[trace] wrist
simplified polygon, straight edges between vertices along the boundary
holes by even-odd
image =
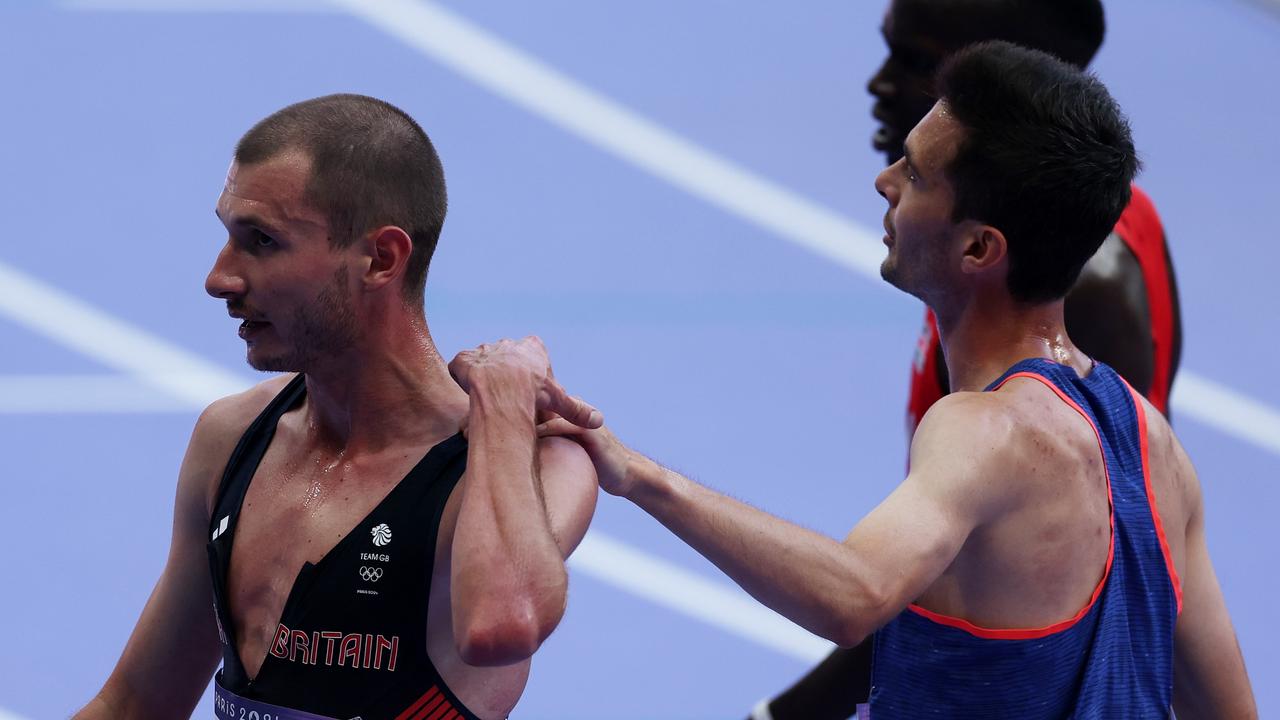
[[[641,453],[628,449],[628,454],[626,476],[628,480],[628,489],[625,495],[627,499],[640,505],[656,502],[669,495],[674,491],[674,482],[679,476]]]
[[[482,418],[497,416],[509,416],[522,419],[527,418],[531,420],[536,416],[537,389],[527,376],[516,373],[496,371],[477,371],[471,375],[468,392],[472,422]]]

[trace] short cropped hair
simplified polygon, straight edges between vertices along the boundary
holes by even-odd
[[[412,238],[413,246],[405,274],[403,290],[406,301],[422,303],[427,271],[442,228],[447,209],[447,194],[442,165],[429,137],[407,113],[382,100],[354,94],[336,94],[303,101],[281,109],[257,123],[240,139],[235,151],[235,161],[242,166],[265,161],[289,150],[303,151],[311,160],[311,174],[306,187],[306,200],[328,217],[330,245],[335,248],[347,247],[368,230],[385,225],[399,226]]]
[[[954,220],[972,219],[998,228],[1007,238],[1009,259],[1008,288],[1015,299],[1033,304],[1065,297],[1084,265],[1110,233],[1131,198],[1131,183],[1140,166],[1126,118],[1101,82],[1091,75],[1043,53],[996,40],[971,46],[953,55],[941,68],[937,80],[941,101],[967,132],[946,172],[955,190]]]

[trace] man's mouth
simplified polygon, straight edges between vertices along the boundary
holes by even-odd
[[[889,150],[893,145],[894,136],[892,132],[887,126],[881,125],[874,133],[872,137],[872,144],[874,149],[881,152]]]
[[[263,321],[257,321],[244,319],[238,329],[238,333],[241,338],[247,338],[269,325],[270,323]]]

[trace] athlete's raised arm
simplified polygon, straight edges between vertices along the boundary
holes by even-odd
[[[602,489],[634,502],[725,572],[757,600],[812,632],[844,647],[851,647],[891,619],[920,594],[949,566],[972,531],[1002,506],[1001,484],[989,480],[1004,473],[1004,444],[1012,428],[1001,425],[999,414],[990,412],[992,399],[969,394],[951,396],[932,409],[914,437],[911,474],[841,542],[791,523],[705,487],[624,446],[608,429],[587,430],[557,418],[541,425],[540,433],[577,436],[594,460]],[[973,443],[975,435],[988,442]]]
[[[519,341],[504,341],[460,354],[449,368],[470,397],[468,466],[459,486],[461,497],[452,543],[451,586],[453,631],[461,658],[470,665],[507,665],[531,656],[560,621],[566,606],[567,578],[564,560],[581,539],[593,513],[597,488],[593,464],[579,445],[560,438],[537,439],[536,426],[539,409],[555,409],[590,424],[592,409],[566,396],[551,376],[544,346],[534,337]]]
[[[212,494],[238,437],[255,411],[248,407],[260,396],[256,390],[220,400],[208,407],[197,421],[178,476],[171,545],[166,565],[116,665],[100,692],[74,717],[78,720],[103,720],[171,718],[188,717],[197,704],[217,664],[221,647],[212,603],[213,595],[206,551]]]

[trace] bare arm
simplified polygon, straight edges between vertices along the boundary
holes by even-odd
[[[493,356],[473,355],[474,364],[462,369],[455,359],[454,370],[472,400],[468,425],[469,455],[452,545],[451,580],[453,630],[461,658],[470,665],[507,665],[531,656],[560,621],[566,605],[567,575],[563,560],[582,538],[593,511],[596,488],[594,469],[584,451],[569,440],[539,441],[535,429],[542,379],[502,355],[518,345],[496,347]]]
[[[1174,640],[1174,706],[1178,720],[1195,720],[1199,718],[1246,719],[1259,717],[1242,656],[1220,587],[1211,562],[1205,540],[1203,505],[1198,485],[1185,454],[1178,446],[1180,462],[1191,477],[1192,504],[1186,531],[1186,557],[1182,583],[1182,609],[1176,624]]]
[[[759,601],[807,629],[844,647],[856,646],[868,634],[890,620],[946,570],[972,531],[1000,504],[999,483],[984,482],[1000,462],[999,437],[989,446],[974,442],[974,437],[988,439],[983,401],[968,394],[946,398],[927,415],[913,441],[911,474],[893,493],[855,527],[843,543],[785,521],[698,484],[625,447],[605,429],[585,431],[559,420],[545,424],[542,433],[578,435],[594,460],[603,489],[631,500],[710,560]]]
[[[234,431],[228,432],[225,401],[220,401],[206,410],[197,423],[179,473],[170,550],[166,565],[113,672],[97,696],[74,717],[84,720],[134,718],[189,718],[219,660],[220,644],[213,609],[213,594],[206,550],[212,483],[216,483],[234,443]]]

